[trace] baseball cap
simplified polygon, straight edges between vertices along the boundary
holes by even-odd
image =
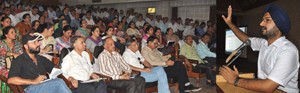
[[[33,42],[39,40],[39,41],[44,39],[44,36],[39,33],[31,33],[24,35],[22,38],[22,43],[23,45],[28,43],[29,42]]]

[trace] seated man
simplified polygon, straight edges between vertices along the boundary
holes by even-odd
[[[98,58],[95,62],[94,67],[95,69],[94,70],[99,73],[107,76],[111,76],[113,80],[106,86],[113,88],[118,88],[125,89],[126,91],[126,93],[145,93],[145,82],[144,78],[140,77],[130,77],[131,75],[130,73],[132,72],[130,67],[125,61],[119,53],[115,51],[115,49],[114,40],[111,38],[106,38],[103,43],[104,50],[103,51],[98,57]]]
[[[158,81],[158,93],[170,93],[167,76],[163,68],[164,67],[159,66],[155,67],[152,67],[152,65],[146,61],[140,53],[138,49],[139,49],[138,42],[137,40],[133,39],[128,39],[126,43],[127,48],[123,54],[123,57],[125,61],[129,64],[132,69],[136,71],[140,71],[141,72],[141,76],[144,77],[146,82],[151,82]],[[144,66],[144,65],[147,67],[146,69]],[[142,62],[143,64],[139,63]]]
[[[179,89],[180,93],[191,92],[191,91],[194,92],[199,91],[202,89],[200,88],[194,87],[194,86],[190,84],[187,74],[187,72],[182,62],[175,62],[169,59],[171,56],[172,55],[162,56],[161,54],[157,49],[158,39],[154,36],[150,36],[147,40],[147,46],[145,46],[142,50],[142,54],[146,61],[150,63],[151,65],[156,66],[164,66],[164,69],[167,74],[168,77],[175,77],[178,81],[179,85]]]
[[[209,65],[213,67],[216,67],[216,53],[210,51],[209,47],[208,46],[209,42],[210,44],[211,39],[211,35],[206,33],[200,38],[202,39],[198,41],[200,41],[196,48],[197,52],[198,55],[202,55],[199,57],[204,60],[207,60]]]
[[[44,75],[41,74],[43,74],[50,73],[54,66],[54,64],[46,58],[39,55],[38,54],[40,51],[40,45],[39,41],[44,39],[39,36],[32,34],[28,34],[24,36],[23,35],[22,41],[25,51],[15,59],[13,60],[10,71],[8,77],[8,84],[21,85],[26,93],[72,93],[62,79],[55,79],[44,82],[41,82],[44,80],[48,78]]]
[[[194,46],[192,45],[193,41],[192,36],[189,35],[185,37],[185,43],[180,49],[180,54],[179,52],[180,58],[181,58],[185,60],[188,64],[190,63],[189,60],[193,60],[198,61],[194,64],[198,64],[195,67],[195,68],[205,72],[207,77],[207,84],[211,84],[209,85],[214,86],[215,84],[215,75],[212,71],[212,67],[205,62],[199,57],[202,55],[198,55]]]
[[[71,43],[74,48],[74,49],[63,58],[63,61],[61,67],[63,74],[68,80],[72,82],[72,85],[77,89],[72,89],[72,92],[75,93],[85,93],[83,92],[90,93],[107,93],[106,88],[106,83],[102,81],[98,82],[87,83],[83,83],[80,81],[86,81],[91,79],[95,79],[99,78],[99,76],[93,72],[92,63],[91,65],[89,54],[85,51],[86,47],[84,38],[80,36],[75,36],[71,38]]]

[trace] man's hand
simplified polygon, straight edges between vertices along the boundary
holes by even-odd
[[[234,65],[234,71],[232,70],[227,66],[224,66],[220,67],[220,73],[224,78],[226,81],[232,84],[234,84],[235,79],[238,77],[238,70]]]
[[[127,80],[131,79],[130,78],[130,76],[129,75],[125,73],[126,74],[122,74],[120,77],[120,79]]]
[[[74,88],[78,88],[78,80],[74,79],[73,77],[69,77],[68,79],[72,84],[74,87]]]
[[[170,60],[169,60],[166,62],[167,66],[173,66],[174,65],[174,61]]]
[[[93,73],[91,75],[92,79],[95,79],[100,78],[97,74]]]
[[[35,79],[33,80],[32,84],[37,84],[42,83],[40,82],[46,79],[48,78],[44,75],[40,75]]]
[[[231,24],[232,20],[232,9],[231,5],[229,5],[228,10],[228,16],[226,18],[223,14],[222,17],[226,24]]]
[[[151,69],[149,68],[144,68],[142,71],[142,72],[146,72],[150,73],[151,71]]]

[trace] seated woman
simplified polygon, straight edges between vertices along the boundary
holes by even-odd
[[[152,36],[154,32],[154,28],[152,26],[148,26],[146,29],[145,33],[147,33],[143,35],[142,40],[142,49],[145,45],[146,47],[148,37]]]
[[[85,42],[86,44],[87,49],[91,52],[93,53],[94,52],[94,48],[97,46],[102,46],[102,40],[100,36],[100,28],[98,26],[94,26],[91,31],[91,36],[88,37]]]
[[[79,28],[78,29],[75,33],[75,36],[81,36],[85,38],[87,38],[89,35],[90,31],[91,30],[87,28],[88,26],[87,21],[86,20],[82,20],[80,21],[81,27]]]
[[[173,29],[172,28],[168,28],[166,33],[166,37],[165,35],[166,39],[165,37],[166,42],[171,41],[175,41],[175,43],[178,43],[179,39],[179,37],[173,33]]]
[[[36,20],[32,22],[32,28],[31,33],[32,33],[36,32],[38,27],[39,27],[40,23],[38,20]]]
[[[41,42],[41,46],[40,44],[41,49],[40,54],[45,57],[51,61],[53,57],[53,55],[49,55],[48,53],[58,53],[56,49],[55,50],[56,42],[53,36],[52,36],[54,32],[54,26],[50,24],[47,25],[40,25],[37,30],[37,32],[41,34],[44,38]]]
[[[20,22],[15,25],[17,26],[15,26],[18,31],[19,31],[20,35],[24,36],[24,35],[29,33],[31,30],[31,18],[29,14],[24,14],[22,18],[23,18],[23,21]]]
[[[145,34],[146,29],[150,24],[146,22],[142,25],[144,26],[140,29],[139,28],[139,32],[143,35]]]
[[[139,38],[141,37],[141,33],[139,31],[136,27],[134,22],[130,22],[129,24],[129,28],[126,30],[126,34],[129,36],[132,36],[133,35]]]
[[[10,26],[11,26],[11,19],[7,16],[5,16],[1,18],[1,22],[0,31],[0,38],[3,34],[3,30],[2,32],[3,28]]]
[[[9,56],[13,56],[15,58],[20,55],[23,51],[22,50],[22,46],[20,42],[16,40],[16,32],[14,27],[12,26],[8,26],[3,29],[3,35],[1,36],[0,47],[0,68],[4,67],[5,65],[5,58]]]
[[[106,31],[106,32],[102,38],[102,40],[106,39],[107,38],[112,38],[114,40],[115,44],[116,47],[118,52],[122,52],[121,53],[125,51],[125,48],[124,43],[126,42],[124,38],[115,36],[113,32],[113,27],[108,27]]]
[[[75,36],[71,38],[71,42],[74,49],[63,58],[63,61],[61,67],[63,74],[68,80],[72,82],[72,84],[76,89],[71,89],[72,93],[107,93],[106,88],[107,88],[106,83],[104,83],[103,81],[97,82],[85,83],[79,82],[82,81],[86,81],[92,79],[98,79],[99,77],[96,73],[95,75],[90,59],[89,54],[85,51],[84,50],[86,49],[86,45],[84,42],[85,40],[86,39],[80,36]]]
[[[62,35],[63,33],[63,27],[67,25],[68,25],[68,24],[67,20],[64,19],[60,20],[56,25],[55,23],[54,30],[55,28],[55,33],[53,35],[54,38],[56,38]]]
[[[158,48],[163,48],[166,43],[164,40],[164,37],[163,36],[160,28],[156,28],[154,32],[154,37],[155,35],[158,39]]]
[[[55,39],[56,43],[56,50],[60,51],[64,48],[68,48],[72,46],[71,45],[70,39],[72,35],[73,30],[72,30],[71,26],[67,25],[65,27],[64,25],[63,31],[63,35],[62,36]]]

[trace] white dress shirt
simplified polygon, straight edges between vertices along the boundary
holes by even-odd
[[[63,73],[63,75],[67,78],[71,77],[70,76],[77,80],[86,81],[84,80],[89,80],[92,73],[94,72],[92,66],[91,61],[90,63],[90,58],[88,53],[84,51],[80,54],[83,56],[81,56],[74,50],[73,50],[63,58],[63,61],[61,65],[62,66],[61,69]]]
[[[144,62],[145,60],[142,56],[140,52],[139,51],[135,52],[134,52],[131,50],[130,49],[126,49],[122,56],[124,58],[125,62],[134,67],[140,68],[144,68],[144,66],[139,62]]]
[[[265,79],[267,78],[275,82],[280,85],[278,89],[282,90],[288,93],[298,93],[299,91],[298,86],[297,88],[298,82],[297,80],[298,78],[299,58],[298,51],[295,45],[283,36],[272,43],[272,44],[268,45],[268,41],[264,39],[260,38],[249,38],[251,41],[251,48],[255,51],[259,51],[258,64],[258,78],[261,79]]]

